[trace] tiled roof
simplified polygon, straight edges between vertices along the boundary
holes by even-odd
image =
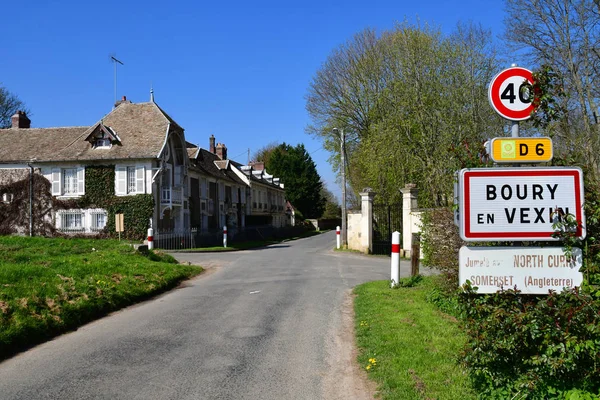
[[[64,127],[60,128],[0,129],[0,163],[18,163],[27,162],[35,159],[41,161],[45,161],[57,159],[58,154],[61,150],[66,148],[76,140],[85,138],[84,134],[89,127]]]
[[[108,114],[102,120],[90,127],[7,129],[0,130],[0,163],[28,161],[35,158],[38,162],[51,161],[63,161],[156,158],[162,148],[169,123],[176,129],[181,128],[153,102],[143,103],[130,103],[126,102],[121,104]],[[121,145],[113,145],[110,149],[102,148],[94,149],[85,139],[100,123],[111,128],[121,140]]]
[[[226,168],[227,160],[222,160],[215,154],[201,148],[195,148],[193,153],[198,155],[195,159],[192,159],[192,163],[209,175],[222,179],[226,179],[242,185],[246,183],[238,177],[236,173]],[[190,154],[192,148],[188,148],[188,154]]]
[[[251,175],[246,175],[250,180],[264,184],[278,189],[283,190],[278,184],[275,184],[266,180],[266,179],[257,178],[254,174],[249,174]],[[232,165],[240,170],[242,170],[242,168],[243,164],[241,164],[232,160],[231,161]]]

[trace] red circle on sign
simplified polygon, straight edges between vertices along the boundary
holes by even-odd
[[[532,84],[533,83],[532,72],[524,68],[518,67],[511,67],[501,72],[494,78],[490,84],[488,94],[490,103],[496,112],[506,119],[517,121],[529,119],[534,108],[533,101],[529,103],[529,106],[521,110],[513,110],[505,106],[501,98],[501,88],[503,83],[509,79],[516,77],[520,77]],[[518,88],[513,90],[513,95],[518,99]]]

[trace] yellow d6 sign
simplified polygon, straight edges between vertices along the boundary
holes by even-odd
[[[534,163],[547,162],[551,160],[553,156],[552,139],[545,137],[537,138],[496,138],[492,139],[490,147],[490,154],[493,161],[497,163]]]

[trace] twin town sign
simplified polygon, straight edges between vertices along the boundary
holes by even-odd
[[[577,236],[583,238],[585,234],[583,208],[583,182],[581,169],[574,167],[562,168],[498,168],[462,169],[459,174],[460,237],[466,241],[503,241],[512,240],[541,241],[556,240],[551,237],[555,230],[552,225],[562,216],[572,213],[580,223],[577,229]]]
[[[585,238],[583,178],[581,169],[575,167],[533,168],[507,168],[462,169],[459,173],[457,192],[460,213],[454,216],[459,225],[461,238],[466,241],[542,241],[559,240],[552,237],[556,229],[555,224],[568,214],[574,215],[578,223],[575,234],[580,238]],[[468,281],[477,288],[479,293],[493,293],[500,289],[514,288],[528,294],[544,294],[551,290],[559,291],[566,287],[570,288],[581,285],[583,277],[579,270],[582,265],[582,251],[575,248],[569,255],[560,247],[472,247],[462,246],[459,255],[459,285]],[[552,160],[552,141],[548,138],[519,138],[518,121],[529,119],[534,109],[528,86],[533,83],[531,71],[516,66],[500,72],[490,83],[488,94],[491,106],[503,117],[513,122],[511,138],[496,138],[491,141],[488,152],[496,163],[527,163],[546,162]]]

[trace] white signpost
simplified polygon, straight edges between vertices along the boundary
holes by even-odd
[[[533,101],[533,97],[526,88],[524,88],[526,82],[533,84],[532,71],[519,67],[512,67],[502,71],[492,79],[488,91],[488,95],[490,103],[493,109],[504,118],[514,121],[519,121],[529,119],[534,108]]]
[[[464,169],[459,172],[460,237],[466,241],[547,240],[558,240],[551,237],[555,230],[552,226],[561,217],[567,214],[573,214],[580,223],[576,233],[579,238],[585,238],[583,199],[583,177],[581,169],[576,167],[553,167],[549,168],[490,168]]]
[[[454,197],[458,206],[455,212],[455,222],[459,227],[461,238],[466,241],[542,241],[559,240],[552,237],[556,229],[553,225],[568,214],[572,214],[578,222],[575,234],[580,238],[585,238],[585,229],[583,175],[581,169],[576,167],[556,167],[552,168],[488,168],[466,169],[459,171]],[[459,284],[464,285],[468,281],[481,293],[494,293],[502,289],[515,288],[526,294],[547,294],[549,290],[559,291],[581,285],[583,278],[579,270],[582,265],[582,253],[580,249],[574,249],[569,259],[561,247],[461,247],[459,255]],[[532,71],[514,65],[495,76],[489,86],[488,95],[491,106],[502,117],[512,121],[511,138],[496,138],[489,144],[490,154],[495,162],[517,163],[546,162],[552,159],[552,144],[549,138],[519,138],[519,121],[529,119],[534,110],[533,95],[527,86],[533,84]]]
[[[476,293],[494,293],[501,289],[517,289],[526,294],[548,294],[549,289],[560,292],[565,288],[570,288],[581,285],[583,278],[582,273],[578,271],[582,265],[582,250],[577,248],[572,249],[571,257],[567,257],[563,249],[559,247],[538,248],[534,247],[469,247],[463,246],[459,253],[459,284],[462,285],[469,281],[471,285],[478,288]]]

